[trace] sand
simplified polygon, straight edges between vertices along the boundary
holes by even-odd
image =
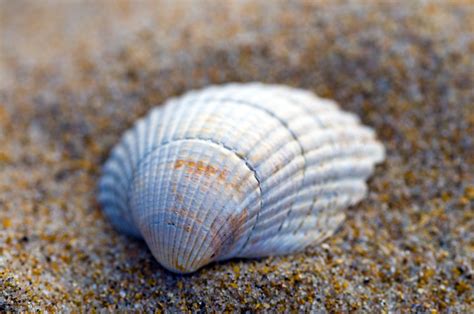
[[[428,1],[404,3],[357,1],[314,2],[252,1],[194,1],[130,2],[4,1],[0,6],[0,311],[138,310],[153,311],[252,311],[380,312],[465,313],[473,310],[474,216],[474,6],[468,2]],[[253,260],[235,260],[211,265],[190,276],[178,276],[164,270],[153,258],[144,243],[116,233],[104,216],[95,199],[100,167],[124,130],[152,107],[191,88],[232,81],[261,81],[305,88],[338,101],[344,109],[358,114],[364,123],[374,128],[387,150],[387,160],[379,166],[369,184],[368,198],[347,211],[348,219],[337,233],[323,244],[294,255]]]

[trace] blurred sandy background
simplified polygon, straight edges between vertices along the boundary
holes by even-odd
[[[124,310],[259,311],[381,312],[466,313],[473,309],[474,193],[474,83],[474,6],[471,1],[80,1],[14,1],[0,0],[0,311],[14,311],[90,309]],[[348,220],[338,233],[324,244],[293,256],[246,261],[238,260],[211,265],[190,276],[176,276],[162,270],[143,244],[114,232],[95,202],[95,184],[110,149],[132,122],[168,97],[213,83],[256,80],[302,87],[338,101],[344,109],[358,114],[364,123],[374,128],[387,149],[387,161],[379,167],[370,183],[368,199],[348,211]]]

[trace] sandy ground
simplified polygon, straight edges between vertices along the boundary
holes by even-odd
[[[474,6],[472,2],[430,1],[403,3],[356,1],[315,2],[311,1],[235,1],[222,3],[217,1],[14,1],[0,0],[0,311],[134,309],[138,310],[247,311],[293,310],[331,312],[469,312],[473,309],[474,215]],[[358,114],[364,123],[374,127],[387,149],[387,161],[376,169],[367,199],[348,211],[348,219],[336,235],[320,245],[293,256],[213,264],[190,276],[177,276],[165,271],[152,257],[145,244],[114,232],[95,201],[95,188],[103,161],[124,130],[151,108],[170,96],[212,83],[256,80],[302,87],[338,101],[344,109]]]

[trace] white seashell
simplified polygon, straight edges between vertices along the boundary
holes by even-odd
[[[154,109],[125,134],[105,165],[99,187],[99,200],[106,214],[119,230],[145,239],[152,253],[163,266],[172,271],[180,273],[192,272],[211,262],[237,257],[249,258],[292,253],[319,242],[332,234],[345,217],[344,209],[358,202],[365,196],[367,189],[365,181],[373,172],[374,164],[384,159],[384,148],[375,138],[373,130],[358,123],[359,119],[353,114],[341,111],[333,101],[320,98],[309,92],[284,86],[249,83],[208,87],[168,101],[165,105]]]

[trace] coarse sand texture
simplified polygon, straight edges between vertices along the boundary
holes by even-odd
[[[0,312],[121,310],[216,311],[272,311],[469,313],[474,307],[473,287],[474,241],[474,18],[474,5],[468,1],[291,1],[74,1],[0,1]],[[121,135],[153,107],[186,91],[214,84],[254,81],[292,86],[335,100],[343,110],[355,114],[373,130],[386,149],[386,158],[368,181],[368,195],[362,202],[346,210],[346,221],[331,238],[296,255],[212,263],[192,275],[178,276],[163,269],[143,242],[118,233],[103,213],[96,199],[100,170]]]

